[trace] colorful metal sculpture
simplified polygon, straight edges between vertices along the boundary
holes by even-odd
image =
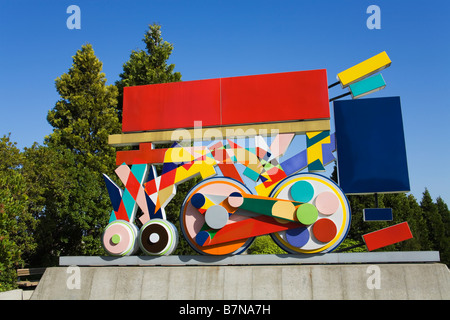
[[[254,237],[270,234],[273,240],[286,251],[295,254],[332,252],[344,240],[350,228],[351,214],[346,194],[347,182],[355,180],[351,166],[363,167],[366,163],[359,163],[355,154],[369,152],[378,147],[369,141],[363,141],[361,149],[348,151],[345,146],[356,136],[362,139],[358,130],[349,131],[344,105],[348,100],[335,102],[335,112],[343,111],[336,121],[336,133],[330,134],[330,120],[329,101],[339,98],[328,99],[328,88],[340,84],[355,99],[385,87],[384,79],[375,73],[391,64],[385,52],[338,74],[338,83],[327,86],[326,70],[317,70],[128,87],[124,89],[123,134],[110,136],[109,143],[114,146],[139,145],[139,150],[117,151],[117,174],[125,187],[124,191],[105,175],[105,181],[111,200],[113,209],[102,239],[106,252],[117,256],[135,254],[139,248],[146,255],[167,255],[173,253],[178,242],[177,228],[166,219],[165,208],[176,193],[176,186],[198,175],[204,179],[186,194],[180,213],[181,231],[189,244],[200,254],[225,255],[242,253],[252,242]],[[397,148],[402,168],[395,168],[407,174],[401,177],[402,186],[391,190],[385,183],[372,191],[370,185],[375,181],[368,181],[369,192],[400,192],[409,186],[404,148]],[[337,145],[339,158],[343,158],[343,167],[338,161],[339,175],[344,177],[345,188],[316,172],[324,171],[326,165],[336,160],[333,154]],[[377,241],[377,232],[363,238],[370,243],[369,249],[393,241]],[[154,144],[174,142],[169,149],[154,148]],[[378,136],[380,128],[370,125],[369,135]],[[154,166],[162,164],[162,172],[158,177]],[[403,132],[400,122],[396,122],[393,129]],[[142,225],[139,231],[136,225],[136,218]],[[382,238],[390,230],[378,233]],[[408,238],[406,233],[395,241]],[[363,104],[372,99],[360,100]],[[306,168],[309,173],[299,173]],[[136,217],[139,207],[141,215]]]

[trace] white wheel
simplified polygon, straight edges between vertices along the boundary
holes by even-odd
[[[302,225],[297,228],[271,234],[274,241],[283,249],[291,253],[323,253],[330,252],[337,248],[345,238],[350,227],[351,215],[349,203],[345,195],[338,185],[331,180],[321,175],[308,173],[300,173],[289,177],[280,182],[273,190],[270,196],[274,198],[303,202],[297,210],[297,218]]]

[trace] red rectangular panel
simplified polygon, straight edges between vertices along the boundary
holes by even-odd
[[[214,126],[220,123],[220,79],[212,79],[210,80],[204,80],[168,83],[129,87],[124,88],[123,113],[123,121],[122,132],[131,132],[161,130],[184,128],[190,128],[194,127],[194,121],[202,121],[202,126]]]
[[[399,224],[389,227],[373,232],[363,235],[363,238],[369,251],[370,251],[406,240],[413,238],[411,231],[407,222],[404,222]]]
[[[202,127],[287,121],[329,118],[329,106],[326,70],[313,70],[293,72],[204,80],[168,83],[124,88],[123,119],[123,132],[130,132],[163,130],[194,127],[194,121],[202,121]]]
[[[222,125],[228,125],[273,122],[329,118],[329,103],[326,70],[305,71],[225,78],[221,80],[222,90]]]
[[[152,149],[152,143],[141,143],[139,146],[139,150],[135,150],[117,151],[116,154],[116,165],[120,165],[125,162],[127,165],[140,164],[155,164],[153,163],[161,164],[164,162],[164,158],[165,154],[168,149],[164,148]]]

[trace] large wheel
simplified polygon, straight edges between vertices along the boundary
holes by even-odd
[[[107,225],[103,234],[102,239],[103,246],[108,254],[115,256],[124,256],[131,255],[135,253],[139,247],[137,243],[138,229],[135,225],[128,222],[124,220],[115,220]]]
[[[205,179],[191,189],[185,198],[180,213],[180,224],[183,235],[191,247],[199,253],[209,255],[221,255],[238,254],[246,250],[250,245],[254,239],[253,237],[205,247],[199,244],[199,237],[197,236],[208,222],[210,227],[219,228],[234,221],[246,218],[240,215],[234,214],[229,217],[224,215],[223,209],[218,205],[224,200],[233,192],[246,193],[251,194],[251,191],[243,184],[233,179],[225,177],[213,177],[215,178]],[[211,201],[211,209],[205,213],[201,214],[198,208],[203,204],[198,202],[198,198],[195,194],[201,194],[208,195],[208,201]]]
[[[337,248],[345,238],[350,227],[351,217],[350,207],[347,199],[345,195],[338,185],[333,181],[321,175],[308,173],[300,173],[282,180],[271,192],[270,197],[295,201],[305,203],[297,209],[297,217],[302,226],[298,228],[271,234],[274,241],[284,250],[291,253],[323,253],[330,252]]]

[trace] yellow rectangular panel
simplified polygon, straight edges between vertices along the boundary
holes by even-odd
[[[167,143],[173,141],[192,140],[196,141],[205,140],[219,140],[237,137],[248,137],[258,135],[263,135],[263,136],[280,134],[281,133],[287,133],[304,134],[305,132],[330,130],[330,123],[329,119],[286,122],[262,124],[253,124],[238,126],[233,126],[193,129],[170,130],[164,131],[153,131],[134,133],[119,134],[109,135],[108,144],[117,147],[131,145],[137,145],[144,142],[163,143]]]
[[[341,72],[337,75],[338,79],[341,83],[342,87],[344,88],[351,84],[370,76],[390,66],[391,65],[391,61],[386,52],[384,51],[377,55],[366,60],[346,70]]]

